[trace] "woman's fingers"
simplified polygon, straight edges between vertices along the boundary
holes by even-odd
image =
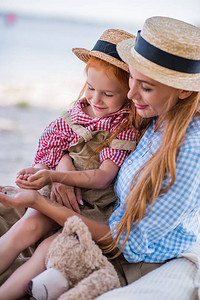
[[[75,191],[76,195],[76,199],[80,205],[83,205],[82,195],[81,190],[81,188],[77,188],[76,186]]]
[[[75,191],[74,187],[73,187],[58,183],[57,183],[53,185],[53,196],[56,201],[57,202],[73,210],[78,213],[80,213],[80,210]]]
[[[71,187],[67,189],[67,194],[68,202],[69,202],[72,209],[73,210],[78,213],[80,213],[80,210],[77,200],[74,188],[71,188]]]

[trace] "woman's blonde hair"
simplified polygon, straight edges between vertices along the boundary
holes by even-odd
[[[163,136],[160,147],[156,152],[137,172],[134,176],[131,182],[127,198],[125,202],[126,207],[125,212],[122,218],[112,231],[115,232],[115,238],[108,246],[104,247],[105,252],[110,252],[116,248],[123,233],[126,232],[122,247],[114,257],[118,256],[122,252],[134,224],[135,228],[144,216],[149,213],[154,203],[159,196],[160,195],[168,191],[174,183],[176,175],[176,159],[178,150],[184,140],[184,137],[188,126],[193,116],[199,113],[200,92],[193,92],[189,97],[183,100],[179,99],[175,106],[174,106],[166,113],[158,117],[155,126],[155,132],[162,128],[163,130]],[[166,187],[162,189],[163,178],[167,175],[168,179],[168,183]],[[151,203],[150,208],[147,213],[147,203]],[[173,101],[175,93],[173,94],[169,102]],[[109,234],[103,238],[104,240],[109,237]]]

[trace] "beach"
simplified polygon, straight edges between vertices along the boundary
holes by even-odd
[[[20,170],[25,167],[31,166],[33,162],[34,156],[37,149],[38,141],[40,135],[42,131],[49,122],[57,117],[62,111],[38,107],[22,107],[15,105],[10,105],[8,106],[0,106],[0,143],[1,147],[0,156],[0,185],[15,185],[16,173]]]

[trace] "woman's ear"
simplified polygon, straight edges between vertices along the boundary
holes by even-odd
[[[184,99],[190,96],[193,92],[193,91],[179,90],[179,94],[178,98],[183,100]]]

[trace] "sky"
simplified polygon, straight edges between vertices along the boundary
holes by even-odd
[[[100,22],[109,22],[110,25],[118,23],[119,25],[124,24],[129,24],[134,23],[140,28],[146,18],[157,15],[167,16],[183,20],[184,21],[189,22],[200,27],[200,0],[132,0],[75,0],[77,1],[68,0],[0,0],[0,11],[17,12],[28,14],[47,16],[53,16],[65,18],[68,17]]]

